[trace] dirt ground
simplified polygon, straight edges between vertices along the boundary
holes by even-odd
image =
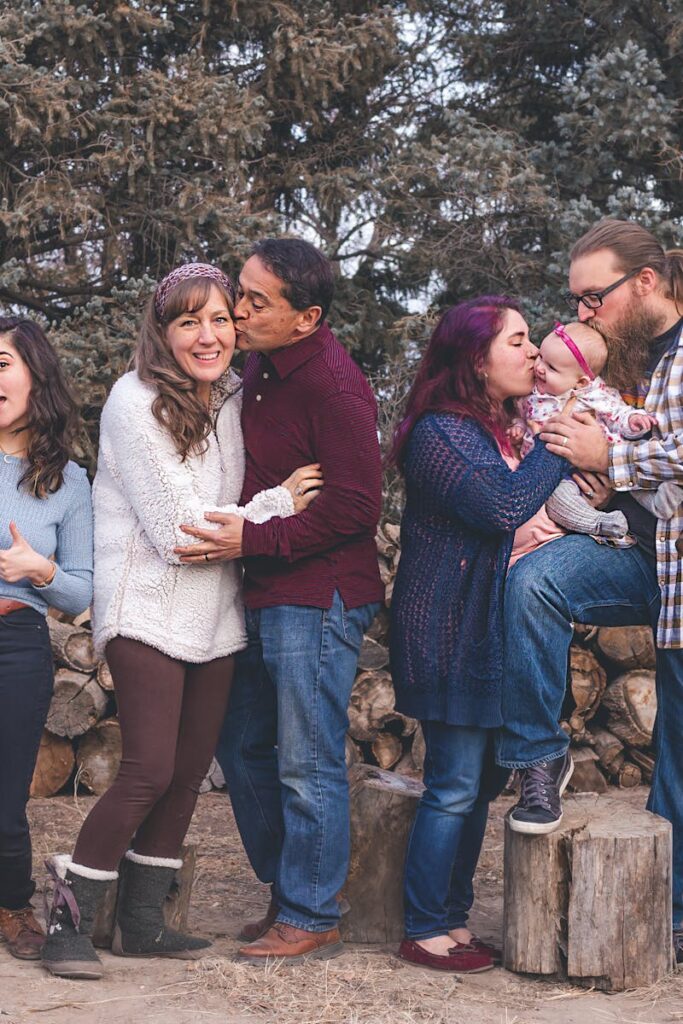
[[[196,931],[215,939],[210,957],[196,962],[122,959],[103,953],[106,976],[99,982],[68,981],[49,977],[38,964],[20,963],[0,947],[0,1024],[121,1024],[157,1021],[161,1024],[209,1024],[213,1020],[226,1024],[422,1024],[656,1024],[683,1020],[683,972],[651,988],[612,996],[552,982],[529,979],[499,970],[458,978],[415,968],[396,960],[390,948],[354,947],[337,960],[298,967],[264,969],[235,964],[231,958],[239,945],[234,938],[243,920],[258,915],[267,902],[266,890],[253,877],[242,850],[226,795],[215,792],[201,796],[189,838],[199,846],[191,922]],[[502,818],[512,800],[501,798],[495,805],[478,874],[473,928],[484,938],[500,941],[502,922]],[[36,866],[48,852],[71,850],[76,831],[95,798],[60,797],[30,802]],[[645,804],[645,789],[619,792],[626,806]]]

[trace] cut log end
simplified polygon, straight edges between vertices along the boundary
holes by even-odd
[[[646,811],[631,808],[626,816],[622,803],[609,797],[566,800],[561,828],[547,835],[527,836],[511,830],[506,820],[505,849],[504,966],[516,972],[548,975],[608,991],[621,991],[653,984],[669,973],[671,961],[671,823]]]

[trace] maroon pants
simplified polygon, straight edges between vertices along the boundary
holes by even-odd
[[[111,788],[102,796],[84,822],[72,857],[75,863],[103,870],[116,870],[134,835],[134,851],[145,856],[177,858],[194,810],[200,786],[211,763],[228,702],[234,667],[232,657],[219,658],[201,665],[177,661],[140,642],[118,636],[108,643],[105,654],[113,677],[122,737],[122,759],[119,772]]]

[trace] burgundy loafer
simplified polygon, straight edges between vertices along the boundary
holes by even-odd
[[[454,942],[447,955],[442,955],[431,953],[412,940],[404,939],[401,943],[398,953],[398,957],[416,965],[444,971],[451,971],[457,973],[478,973],[492,969],[494,965],[492,957],[488,954],[472,946]]]
[[[496,947],[485,942],[473,934],[469,944],[469,945],[478,951],[486,954],[490,957],[494,965],[498,965],[502,964],[502,951]]]

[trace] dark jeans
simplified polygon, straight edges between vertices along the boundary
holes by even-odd
[[[569,535],[522,557],[510,571],[505,588],[505,684],[503,690],[503,727],[497,752],[500,763],[521,768],[564,755],[569,740],[558,724],[566,685],[567,662],[573,621],[606,626],[656,624],[660,605],[660,593],[655,569],[637,548],[617,549],[595,543],[589,536]],[[673,823],[673,925],[683,926],[683,649],[657,649],[657,715],[654,738],[656,764],[647,808]]]
[[[407,850],[404,891],[406,936],[414,940],[431,938],[465,926],[473,900],[473,880],[485,833],[489,804],[504,787],[509,771],[496,768],[493,763],[493,730],[423,721],[422,725],[426,746],[424,773],[425,790],[420,800]]]
[[[209,768],[227,705],[233,673],[233,658],[227,657],[200,664],[182,663],[138,641],[116,636],[107,646],[106,655],[114,682],[123,747],[119,772],[111,788],[101,797],[84,822],[72,858],[78,864],[103,870],[116,870],[134,835],[134,852],[151,857],[176,858],[190,823],[200,786]]]
[[[226,778],[235,816],[248,857],[258,878],[273,885],[273,896],[280,909],[278,920],[313,932],[334,928],[340,916],[336,897],[345,882],[349,853],[348,789],[345,761],[345,736],[348,726],[347,709],[363,635],[379,608],[374,604],[348,610],[336,591],[331,609],[297,606],[280,606],[247,612],[248,649],[238,656],[234,687],[217,754]]]
[[[48,630],[44,615],[27,607],[0,617],[0,906],[12,910],[23,908],[32,897],[35,887],[32,877],[32,850],[26,808],[41,735],[46,720],[53,688],[53,667]]]

